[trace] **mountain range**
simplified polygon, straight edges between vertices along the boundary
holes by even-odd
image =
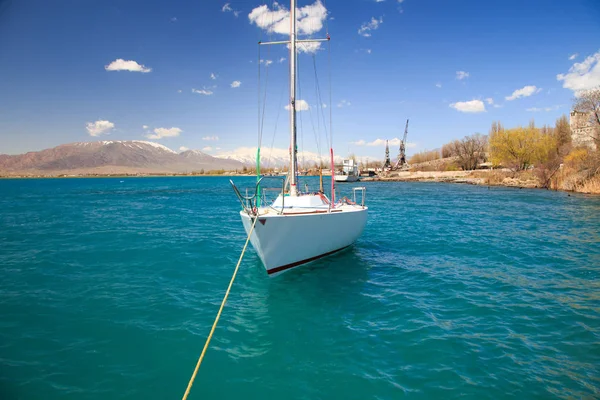
[[[153,142],[135,141],[114,141],[80,142],[61,145],[50,149],[18,155],[0,155],[0,175],[6,176],[23,175],[57,175],[66,174],[70,175],[115,174],[188,173],[201,171],[220,170],[232,171],[243,169],[244,163],[233,159],[217,158],[197,150],[189,150],[178,153],[160,144]]]
[[[113,141],[79,142],[61,145],[49,149],[17,155],[0,154],[0,176],[37,176],[131,174],[178,174],[208,172],[212,170],[239,171],[245,167],[254,167],[256,160],[256,148],[246,147],[239,148],[234,152],[228,152],[213,156],[198,150],[188,150],[178,153],[167,147],[156,142],[131,140],[133,141]],[[261,166],[268,168],[281,168],[289,165],[289,150],[272,148],[261,150]],[[309,168],[322,163],[325,167],[330,165],[329,155],[303,151],[298,153],[298,162],[301,169]],[[337,165],[342,162],[342,157],[336,156],[335,161]]]

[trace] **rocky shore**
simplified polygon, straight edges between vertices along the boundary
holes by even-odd
[[[407,171],[391,172],[383,175],[360,179],[364,182],[371,181],[389,181],[412,182],[439,182],[494,186],[502,186],[524,188],[540,188],[541,186],[533,177],[520,178],[505,176],[510,172],[495,170],[478,170],[476,171],[414,171],[416,172]]]

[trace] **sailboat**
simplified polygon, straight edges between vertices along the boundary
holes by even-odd
[[[366,190],[363,186],[353,188],[352,199],[345,197],[336,201],[335,196],[333,157],[333,150],[330,148],[331,166],[331,192],[329,198],[322,189],[316,192],[302,191],[298,183],[296,112],[296,93],[297,43],[329,41],[329,38],[297,40],[296,15],[296,0],[291,0],[290,13],[290,29],[289,40],[260,44],[285,44],[289,46],[290,114],[290,166],[287,178],[283,183],[281,191],[272,203],[265,204],[264,199],[261,195],[261,184],[263,177],[258,176],[256,187],[253,196],[245,196],[240,193],[234,183],[230,181],[242,206],[240,214],[245,231],[248,235],[254,225],[250,238],[253,247],[257,253],[269,275],[280,273],[338,252],[352,245],[361,235],[366,224],[368,209],[365,205]]]

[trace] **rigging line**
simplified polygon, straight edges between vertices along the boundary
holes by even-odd
[[[300,133],[301,165],[304,164],[304,126],[302,122],[302,112],[296,113],[296,120],[300,120]],[[302,100],[302,88],[300,76],[300,57],[296,57],[296,77],[297,81],[298,97],[296,97],[296,106],[298,105],[298,99]],[[298,160],[296,156],[296,170],[298,170]],[[296,129],[296,135],[298,135],[298,129]],[[298,148],[298,144],[296,142],[296,148]],[[299,109],[296,107],[296,112]]]
[[[313,117],[312,113],[312,109],[310,106],[308,110],[309,112],[310,120],[313,131],[315,138],[318,154],[320,159],[321,154],[320,147],[319,138],[318,140],[319,133],[318,135],[319,130],[317,129],[318,130],[315,129]],[[319,122],[319,115],[317,110],[317,122]],[[317,97],[317,102],[319,101],[318,94]],[[312,56],[314,60],[315,55],[313,54]],[[318,111],[318,106],[317,109]]]
[[[262,133],[264,129],[264,122],[266,109],[267,91],[268,86],[269,68],[267,64],[267,60],[265,60],[265,70],[266,68],[265,77],[265,88],[263,102],[262,118],[261,125],[260,139],[259,143],[259,147],[261,147],[262,139]],[[267,57],[271,56],[270,55],[270,47],[269,45]],[[260,61],[259,59],[259,63],[260,65]]]
[[[222,312],[237,274],[240,265],[248,245],[249,241],[257,220],[260,218],[256,215],[252,224],[245,243],[234,271],[216,317],[206,341],[203,349],[187,387],[182,399],[186,400],[189,394],[201,364],[220,318]]]
[[[314,134],[317,147],[317,150],[320,158],[321,151],[320,150],[320,145],[318,139],[318,130],[315,129],[313,117],[312,113],[312,109],[310,106],[308,110],[309,112],[310,120],[313,131]],[[318,113],[317,114],[317,121],[319,120]]]
[[[316,77],[315,82],[315,88],[316,94],[318,101],[317,116],[316,121],[317,119],[317,148],[319,156],[320,161],[322,157],[321,148],[321,122],[320,116],[323,111],[323,102],[321,97],[319,87],[318,80]],[[315,74],[317,76],[316,69],[316,54],[313,54],[313,63]]]
[[[272,155],[274,144],[274,142],[277,130],[278,125],[278,121],[280,117],[282,107],[281,106],[285,90],[285,85],[282,85],[282,87],[280,95],[280,99],[277,107],[278,111],[275,123],[275,127],[273,133],[270,149],[269,157],[267,163],[267,168],[269,168],[272,160]]]
[[[329,104],[330,102],[329,112],[330,116],[329,120],[330,128],[329,126],[330,150],[331,178],[331,204],[335,204],[335,170],[333,148],[333,142],[332,119],[332,106],[331,102],[332,98],[332,93],[331,86],[332,88],[331,77],[331,44],[328,40],[328,64],[329,86]]]
[[[333,139],[332,122],[332,93],[331,70],[331,44],[329,40],[328,42],[328,65],[329,87],[329,132],[330,148],[332,148]]]
[[[257,182],[261,181],[260,180],[260,153],[262,138],[262,123],[260,117],[261,112],[260,101],[260,87],[261,89],[260,80],[260,49],[261,45],[259,41],[258,46],[258,60],[257,58],[258,77],[257,98],[258,108],[257,106],[258,112],[257,120],[258,126],[258,133],[257,137],[258,143],[257,142],[256,161],[256,168]],[[257,205],[260,205],[260,188],[257,184],[257,190],[258,194]]]
[[[320,91],[320,87],[317,70],[316,63],[316,57],[317,56],[313,55],[313,65],[315,77],[315,84],[318,100],[321,105],[320,109],[321,111],[321,116],[323,120],[324,128],[326,136],[326,140],[329,141],[329,138],[327,128],[325,121],[325,116],[324,118],[322,103],[322,99]],[[320,124],[319,115],[317,115],[317,119],[319,123],[320,128]],[[320,147],[320,139],[319,142],[318,146]]]
[[[328,24],[327,19],[328,21],[328,13],[329,15],[328,11],[325,16],[325,23],[326,35],[329,36]],[[324,0],[322,0],[322,4],[325,9],[326,10],[327,10],[326,1]]]
[[[305,163],[304,156],[303,135],[304,130],[303,127],[303,122],[302,113],[300,113],[300,118],[299,116],[300,122],[300,136],[302,156],[301,157],[301,163],[303,164]],[[300,74],[299,62],[300,64],[299,57],[297,59],[297,63],[298,67],[297,68],[298,92],[300,99],[302,99],[302,92],[301,88],[302,86],[300,83],[301,79]]]
[[[260,62],[261,46],[259,41],[258,48],[258,56],[257,60],[258,76],[257,97],[257,101],[258,107],[257,106],[258,113],[257,118],[258,130],[257,134],[258,142],[258,148],[262,147],[261,146],[261,139],[262,133],[261,118],[261,73]]]
[[[320,90],[320,86],[317,69],[316,62],[316,57],[313,57],[313,65],[315,76],[315,82],[317,94],[321,102],[322,102],[322,98]],[[324,114],[322,114],[322,117],[326,134],[327,141],[329,141],[328,131],[327,130],[327,126],[325,122]],[[322,106],[321,109],[322,111]]]
[[[261,117],[261,111],[259,106],[259,113],[258,117],[260,126],[259,131],[258,148],[260,149],[262,142],[262,136],[264,129],[264,123],[266,108],[266,102],[268,82],[268,78],[269,72],[267,68],[265,75],[265,89],[263,101],[262,118]],[[259,86],[258,101],[260,105],[260,70],[261,62],[260,53],[261,41],[259,41],[258,58],[258,66]],[[268,34],[269,41],[271,41],[273,36],[272,31],[267,30]],[[274,22],[274,13],[271,13],[271,24],[268,26],[272,26]],[[271,47],[269,46],[267,50],[267,57],[271,56],[270,55]],[[274,8],[275,0],[271,3],[271,8]],[[264,63],[266,68],[268,67],[266,58]],[[263,31],[260,29],[261,33]]]

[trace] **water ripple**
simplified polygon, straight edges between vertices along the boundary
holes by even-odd
[[[366,231],[355,246],[339,254],[274,278],[267,277],[254,251],[248,252],[192,393],[207,398],[397,398],[405,395],[429,398],[598,398],[600,389],[600,198],[544,191],[417,183],[368,183],[370,213]],[[237,213],[239,207],[225,178],[0,180],[0,398],[173,398],[181,395],[201,350],[242,247],[244,235]]]

